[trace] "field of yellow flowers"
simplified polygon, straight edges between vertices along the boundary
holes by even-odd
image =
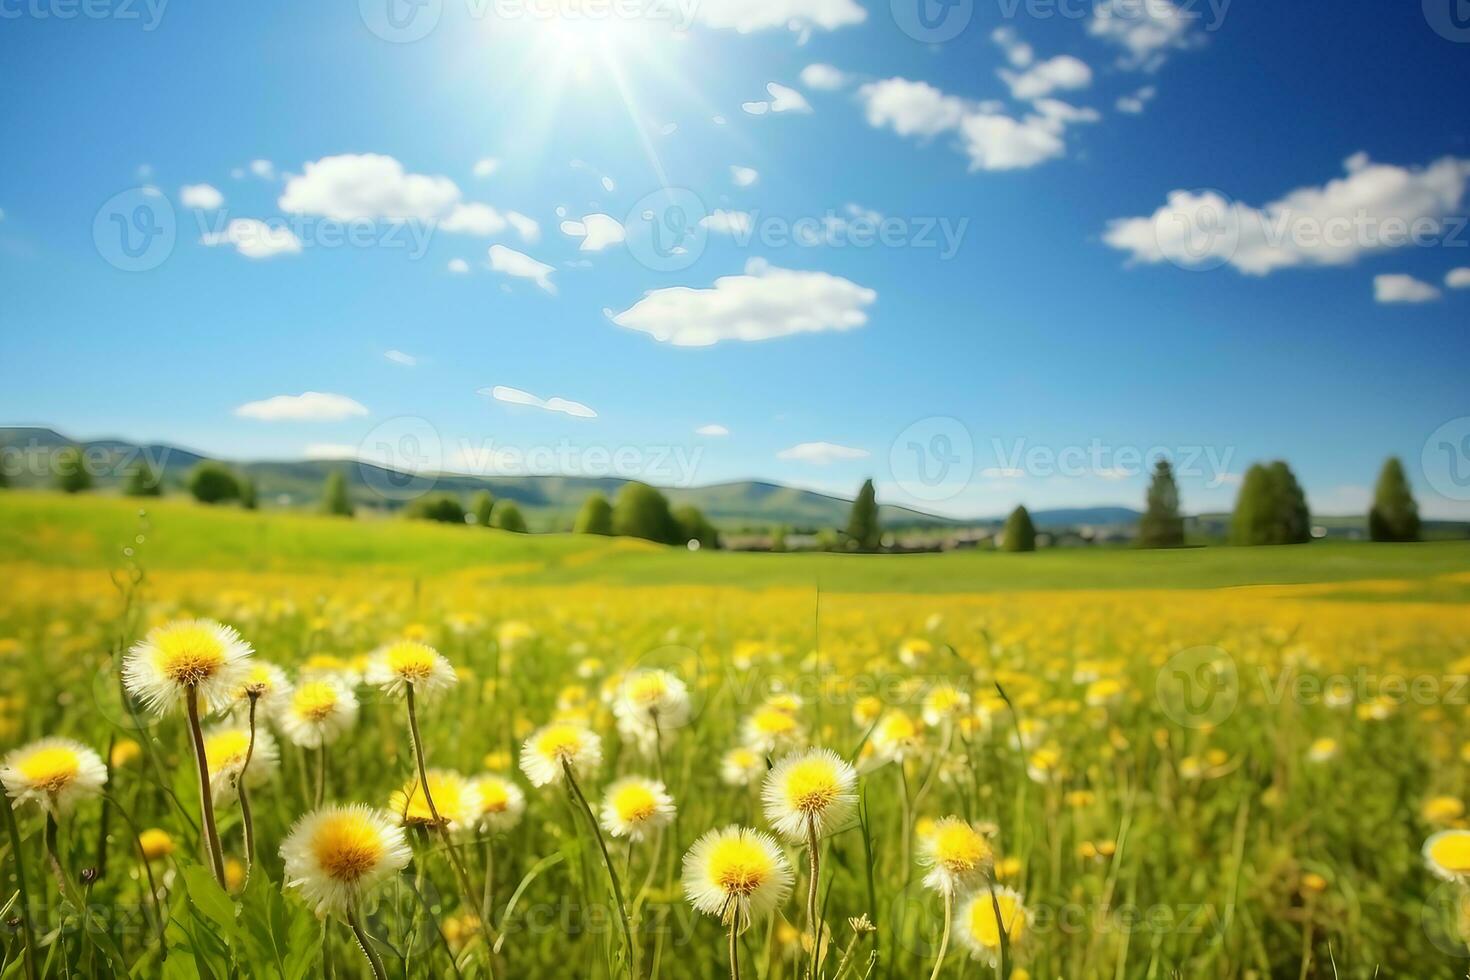
[[[995,595],[825,594],[799,587],[508,585],[477,575],[398,577],[345,564],[335,573],[148,569],[144,546],[111,570],[0,564],[0,743],[10,808],[0,847],[5,977],[56,976],[958,978],[1464,977],[1470,964],[1466,801],[1470,753],[1470,607],[1409,597],[1392,581],[1234,589],[1015,592]]]

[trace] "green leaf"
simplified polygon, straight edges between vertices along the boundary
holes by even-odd
[[[210,871],[198,865],[192,865],[182,871],[190,901],[205,919],[220,930],[219,935],[226,943],[233,944],[237,929],[235,904],[214,879]]]
[[[287,902],[279,889],[262,869],[257,868],[252,871],[241,901],[241,927],[239,951],[242,964],[250,975],[295,980],[315,971],[319,955],[319,945],[316,941],[317,924],[313,916],[300,905]]]

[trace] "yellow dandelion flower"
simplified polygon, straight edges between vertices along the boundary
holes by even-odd
[[[662,782],[636,776],[630,776],[613,783],[605,792],[600,814],[602,827],[614,837],[625,837],[636,842],[644,841],[650,833],[669,824],[675,815],[675,805]]]
[[[743,931],[754,921],[765,919],[789,897],[795,875],[776,841],[769,834],[733,825],[722,829],[709,831],[696,840],[684,857],[682,882],[685,895],[695,909]]]
[[[601,765],[602,755],[600,738],[584,726],[562,722],[554,722],[533,733],[524,743],[520,755],[520,767],[532,784],[539,787],[560,782],[563,778],[565,768],[570,768],[575,777],[582,777],[594,771]]]
[[[434,827],[444,824],[452,831],[472,829],[482,814],[482,802],[477,787],[459,773],[449,770],[430,769],[427,773],[429,797],[425,796],[423,785],[415,775],[403,788],[393,791],[388,802],[388,809],[404,826],[421,826]]]
[[[153,629],[124,656],[123,681],[129,694],[139,699],[152,712],[161,716],[182,705],[189,691],[196,692],[201,708],[214,709],[227,705],[238,686],[252,652],[250,645],[232,628],[211,620],[177,620]]]
[[[434,648],[415,640],[403,640],[383,647],[372,655],[365,673],[366,682],[379,688],[391,697],[403,697],[410,688],[418,701],[423,702],[436,697],[455,685],[459,679],[452,665]]]
[[[765,817],[776,831],[793,842],[806,842],[811,835],[824,836],[839,828],[851,815],[856,804],[857,770],[831,750],[818,748],[785,757],[767,774],[762,791]]]
[[[951,897],[974,886],[983,878],[993,859],[993,852],[986,838],[970,824],[955,816],[946,816],[936,821],[930,834],[920,840],[920,863],[929,869],[923,880],[926,887]]]
[[[958,925],[959,939],[971,952],[972,956],[994,967],[997,962],[1000,950],[1001,922],[1011,951],[1026,936],[1030,922],[1030,914],[1025,907],[1021,895],[1012,889],[1003,887],[981,889],[972,894],[960,910]],[[995,913],[998,906],[999,916]]]
[[[343,913],[370,900],[377,886],[409,864],[412,855],[404,834],[388,814],[361,804],[321,807],[298,820],[280,848],[285,867],[285,886],[299,890],[304,900],[321,916]]]
[[[54,817],[65,815],[81,800],[99,794],[107,779],[107,769],[97,753],[78,742],[65,737],[47,737],[10,752],[0,762],[0,781],[11,798],[19,805],[33,802]]]
[[[1422,849],[1423,856],[1429,868],[1436,876],[1449,881],[1470,881],[1470,830],[1453,829],[1441,831],[1428,838]]]

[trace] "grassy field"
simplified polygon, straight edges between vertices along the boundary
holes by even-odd
[[[1432,875],[1419,852],[1432,833],[1463,828],[1470,780],[1470,544],[1314,544],[1298,548],[874,556],[692,554],[626,541],[222,510],[105,498],[0,492],[0,749],[67,734],[112,759],[107,805],[87,799],[59,823],[59,884],[45,855],[45,824],[34,804],[16,809],[20,847],[0,845],[0,905],[16,892],[15,857],[26,859],[42,972],[80,976],[367,976],[367,963],[341,919],[317,920],[284,881],[280,842],[318,797],[385,807],[416,771],[404,703],[365,682],[371,651],[399,639],[429,642],[455,665],[458,683],[419,712],[428,767],[511,780],[527,798],[519,820],[487,824],[476,809],[451,831],[463,876],[438,836],[412,829],[413,862],[387,882],[363,925],[392,976],[728,976],[728,934],[685,902],[680,859],[703,832],[733,823],[769,830],[760,797],[766,762],[813,745],[831,748],[858,768],[858,809],[819,840],[819,976],[982,978],[1464,978],[1469,960],[1465,887]],[[199,797],[184,719],[134,717],[118,683],[122,653],[152,627],[188,615],[224,621],[299,684],[329,676],[354,690],[362,709],[352,728],[322,751],[295,745],[275,707],[261,721],[279,744],[279,759],[250,795],[258,857],[246,882],[243,812],[228,798],[219,807],[228,889],[214,885],[202,857]],[[620,776],[660,777],[678,818],[641,842],[607,838],[638,964],[634,971],[597,837],[564,786],[534,787],[517,764],[524,742],[553,719],[599,737],[603,763],[581,779],[594,811]],[[1008,942],[985,947],[984,908],[961,901],[943,957],[944,899],[924,882],[937,819],[954,815],[981,829],[993,856],[985,876],[1007,901]],[[806,908],[809,849],[799,841],[781,845],[794,870],[794,893],[737,939],[743,977],[782,980],[806,973],[813,944]],[[689,710],[647,742],[619,723],[619,709],[651,670],[669,671],[687,691]],[[22,936],[10,929],[0,977],[22,976]],[[726,765],[728,753],[753,745],[753,767]],[[489,954],[478,923],[489,922],[500,945]]]
[[[562,534],[529,536],[403,520],[352,521],[301,514],[245,512],[232,507],[211,508],[178,499],[146,502],[148,565],[159,570],[326,573],[341,569],[413,577],[479,570],[513,584],[700,585],[753,588],[803,587],[833,592],[959,593],[1030,590],[1219,588],[1241,586],[1376,582],[1363,596],[1381,595],[1388,580],[1387,594],[1458,601],[1470,599],[1470,541],[1397,545],[1333,542],[1278,548],[1202,548],[1163,552],[1126,549],[1056,549],[1022,556],[982,551],[892,556],[686,552],[632,540]],[[0,552],[10,560],[83,569],[115,566],[140,528],[139,501],[113,497],[69,497],[46,493],[0,493]]]

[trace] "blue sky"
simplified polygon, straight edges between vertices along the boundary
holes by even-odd
[[[1470,515],[1448,466],[1469,467],[1470,270],[1465,187],[1470,178],[1470,31],[1416,3],[1277,4],[1135,0],[984,0],[928,8],[939,34],[916,40],[916,0],[626,0],[584,9],[572,0],[430,0],[325,4],[196,5],[90,0],[0,0],[0,65],[13,96],[0,105],[0,324],[11,369],[0,392],[0,421],[182,444],[239,459],[353,454],[481,472],[557,469],[699,484],[753,477],[848,493],[872,475],[883,499],[955,514],[994,515],[1015,505],[1139,504],[1145,482],[1138,459],[1161,447],[1181,461],[1187,510],[1226,508],[1252,460],[1288,458],[1321,513],[1360,510],[1384,455],[1402,455],[1427,515]]]

